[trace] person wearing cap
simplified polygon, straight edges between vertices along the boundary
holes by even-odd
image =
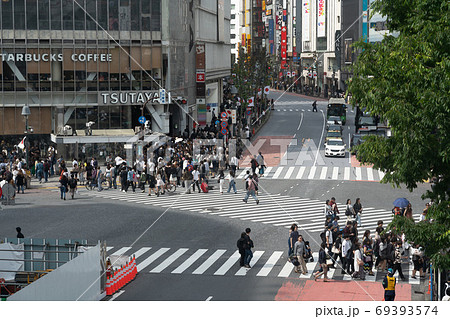
[[[382,285],[385,290],[384,296],[384,300],[387,301],[394,301],[395,297],[395,293],[396,279],[394,276],[394,272],[392,268],[388,268],[388,274],[384,277]]]

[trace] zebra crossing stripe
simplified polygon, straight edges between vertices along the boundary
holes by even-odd
[[[150,270],[150,273],[159,273],[165,269],[169,266],[181,256],[186,252],[189,250],[186,248],[179,248],[175,253],[170,256],[160,264],[156,267],[154,269]]]
[[[304,173],[306,168],[305,166],[301,166],[297,174],[297,179],[302,179],[302,177]]]
[[[284,179],[289,179],[292,174],[294,170],[294,167],[289,167],[287,172],[285,176],[284,175]]]
[[[345,167],[344,170],[344,180],[350,180],[350,167]]]
[[[253,253],[253,257],[250,262],[250,266],[253,267],[260,258],[263,255],[264,251],[256,251]],[[236,273],[235,276],[245,276],[250,269],[241,267]]]
[[[273,179],[277,179],[283,170],[283,167],[278,167],[272,178]]]
[[[111,246],[108,246],[106,249],[106,251],[109,251],[115,247]]]
[[[226,251],[227,250],[218,249],[220,250],[215,251],[206,261],[195,270],[194,270],[192,274],[202,274],[218,260]]]
[[[278,275],[278,277],[280,277],[287,278],[293,270],[294,266],[290,261],[287,261],[286,263]]]
[[[264,173],[265,176],[262,178],[266,178],[266,176],[270,173],[273,168],[274,167],[267,167]]]
[[[268,276],[268,275],[275,265],[282,255],[284,253],[280,251],[275,251],[264,265],[260,271],[255,275],[258,276]]]
[[[202,256],[207,252],[207,249],[198,249],[194,254],[190,256],[187,260],[174,270],[171,272],[176,274],[180,274],[183,272],[189,267]]]
[[[244,169],[237,178],[237,179],[241,179],[244,178],[244,177],[246,173],[246,170],[248,169]]]
[[[238,251],[235,251],[233,255],[230,257],[228,259],[214,274],[215,275],[225,275],[228,270],[240,259],[240,255]]]
[[[161,248],[136,266],[138,271],[139,272],[146,268],[147,267],[157,259],[170,249],[171,248]]]
[[[143,247],[133,254],[135,258],[139,258],[140,256],[144,254],[149,250],[152,248],[150,247]]]
[[[313,179],[316,171],[316,166],[313,166],[313,168],[312,166],[309,174],[308,179]]]
[[[323,167],[321,172],[320,179],[326,179],[326,176],[328,167],[324,166],[326,167]]]
[[[368,180],[371,181],[375,180],[374,179],[373,174],[373,170],[370,168],[371,169],[367,169]]]
[[[361,167],[356,167],[355,170],[356,180],[362,180],[362,178]]]
[[[333,180],[337,180],[338,179],[339,167],[334,167],[333,169],[332,178]]]
[[[372,270],[374,274],[373,276],[366,274],[365,281],[374,282],[376,282],[377,272],[377,270],[374,266],[374,269]]]
[[[122,255],[126,252],[132,248],[133,247],[124,247],[120,249],[119,250],[112,254],[113,255],[121,256]]]

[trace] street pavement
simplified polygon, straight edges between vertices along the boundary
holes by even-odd
[[[37,184],[33,179],[33,187],[17,197],[15,206],[4,207],[0,212],[0,237],[15,237],[15,227],[21,226],[26,237],[43,238],[78,238],[87,239],[94,244],[99,240],[106,241],[109,255],[135,255],[140,273],[136,279],[112,298],[116,300],[324,300],[381,300],[382,292],[381,281],[384,273],[377,272],[375,276],[367,276],[365,282],[351,280],[348,275],[342,275],[340,269],[330,271],[331,283],[313,282],[312,273],[318,268],[317,257],[319,235],[323,225],[323,203],[334,195],[342,211],[347,198],[361,197],[364,209],[360,234],[366,229],[374,231],[377,220],[382,219],[386,224],[391,220],[392,201],[398,197],[406,197],[412,202],[415,220],[426,203],[419,197],[430,185],[422,184],[413,192],[378,183],[382,176],[379,172],[360,165],[354,158],[324,158],[323,151],[324,113],[327,104],[319,100],[317,113],[310,112],[311,100],[292,94],[286,94],[275,103],[275,111],[268,122],[258,133],[253,142],[255,146],[259,142],[269,170],[260,181],[259,206],[250,198],[247,204],[242,202],[244,185],[242,179],[248,158],[243,158],[238,176],[238,194],[220,194],[216,183],[210,182],[215,188],[207,194],[201,193],[183,194],[179,189],[175,194],[158,197],[137,191],[125,193],[112,189],[101,191],[88,191],[81,185],[75,199],[59,200],[58,179],[53,176],[48,184]],[[313,262],[308,262],[308,275],[296,275],[287,259],[288,227],[295,222],[299,224],[300,231],[310,243],[315,258]],[[398,300],[426,300],[427,282],[410,278],[411,264],[405,262],[402,267],[407,280],[398,285]],[[250,227],[255,246],[251,269],[241,269],[237,262],[236,242],[245,227]],[[349,111],[344,140],[352,129],[354,115]],[[277,99],[280,93],[271,93],[270,98]],[[280,141],[274,144],[270,142],[274,137]]]

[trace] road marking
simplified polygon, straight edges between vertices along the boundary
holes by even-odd
[[[316,171],[316,168],[318,167],[314,166],[313,167],[312,166],[309,174],[308,179],[313,179]]]
[[[278,277],[283,277],[285,278],[289,276],[292,271],[294,267],[294,265],[289,261],[287,261],[285,265],[282,269],[278,275]]]
[[[367,170],[368,180],[373,181],[374,179],[373,175],[373,171],[372,168],[367,168]]]
[[[206,301],[210,301],[213,297],[214,296],[209,296],[206,300]]]
[[[328,167],[324,166],[326,167],[323,167],[321,172],[320,179],[325,179],[326,177]]]
[[[113,246],[108,246],[106,249],[106,251],[109,251],[115,247]]]
[[[189,250],[186,248],[180,248],[173,254],[166,259],[159,265],[150,271],[150,273],[159,273],[169,266],[181,256],[186,252]]]
[[[152,248],[150,247],[143,247],[133,254],[135,258],[139,258],[140,256],[144,254],[149,250]]]
[[[113,301],[114,300],[126,291],[122,290],[118,291],[120,292],[115,293],[109,301]]]
[[[293,172],[295,167],[289,167],[289,168],[285,176],[284,175],[284,179],[289,179]]]
[[[297,179],[301,179],[304,173],[306,168],[305,166],[301,166],[297,174],[297,178],[296,176]]]
[[[238,179],[242,179],[245,175],[247,170],[245,167],[244,169],[237,178]]]
[[[338,178],[339,167],[334,167],[333,169],[332,178],[333,180],[337,180]]]
[[[273,168],[274,167],[267,167],[265,171],[264,170],[264,175],[268,175],[271,171]],[[265,178],[264,176],[263,178]]]
[[[212,255],[201,265],[191,274],[203,274],[208,268],[212,266],[212,264],[220,258],[226,251],[227,250],[219,250],[215,251],[213,255]]]
[[[133,247],[124,247],[120,249],[111,255],[113,255],[122,256],[125,252],[131,249]]]
[[[355,170],[356,180],[362,180],[362,172],[361,167],[356,167]]]
[[[283,167],[278,167],[275,173],[272,178],[273,179],[277,179],[283,170]]]
[[[350,167],[345,167],[344,170],[344,180],[349,180],[350,178]]]
[[[196,261],[204,254],[206,253],[207,249],[198,249],[193,255],[189,257],[186,261],[173,271],[171,273],[180,274],[193,264]]]
[[[303,116],[305,114],[301,113],[301,118],[298,126],[297,131],[300,130],[301,124],[302,126]]]
[[[229,257],[227,261],[213,274],[216,275],[225,275],[228,270],[236,263],[236,261],[240,259],[240,256],[239,251],[235,251],[233,255]]]
[[[137,268],[138,272],[142,271],[144,269],[152,263],[158,258],[170,249],[171,248],[161,248],[143,261],[139,264],[138,263]]]
[[[255,251],[253,255],[253,257],[250,262],[250,266],[253,267],[260,258],[263,255],[264,251]],[[235,276],[245,276],[250,269],[248,268],[241,267],[236,273]]]
[[[321,110],[321,111],[323,118],[323,125],[321,137],[318,144],[319,145],[317,149],[316,155],[313,166],[315,168],[320,149],[320,145],[322,145],[322,141],[325,129],[326,121],[326,119],[323,110]]]
[[[273,268],[278,260],[279,260],[283,253],[284,252],[279,251],[275,251],[271,256],[266,263],[262,268],[257,274],[256,276],[267,276]]]

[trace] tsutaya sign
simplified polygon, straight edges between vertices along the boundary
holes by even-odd
[[[155,102],[159,102],[159,91],[122,91],[120,92],[103,92],[99,93],[98,104],[102,105],[119,104],[126,104],[130,105],[137,104],[143,104],[148,101],[150,103]]]
[[[41,62],[39,61],[48,62],[62,62],[64,56],[62,53],[58,54],[42,53],[44,54],[36,53],[18,53],[14,54],[4,53],[0,54],[2,62]],[[92,54],[94,53],[82,54],[75,53],[70,55],[72,62],[84,62],[88,61],[101,62],[112,62],[112,54]]]

